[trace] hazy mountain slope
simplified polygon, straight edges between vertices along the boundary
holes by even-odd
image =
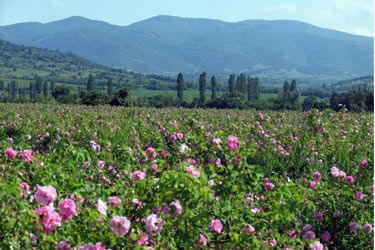
[[[249,74],[257,74],[264,77],[286,77],[328,79],[341,79],[365,75],[373,74],[373,38],[358,36],[332,30],[322,29],[305,23],[294,21],[276,21],[250,20],[234,23],[223,22],[218,20],[185,18],[166,16],[158,16],[126,26],[118,26],[99,21],[95,21],[79,17],[74,17],[45,24],[35,23],[25,23],[0,27],[0,38],[17,43],[71,52],[107,66],[119,67],[147,73],[172,73],[181,72],[194,73],[202,71],[226,73],[233,73],[245,72]]]

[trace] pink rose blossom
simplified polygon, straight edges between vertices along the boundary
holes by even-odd
[[[173,142],[175,142],[177,138],[176,137],[175,135],[171,135],[170,137],[170,141]]]
[[[70,245],[69,243],[64,241],[60,241],[55,248],[55,250],[68,250],[70,249]]]
[[[58,206],[60,210],[59,213],[64,221],[69,221],[72,219],[73,215],[77,216],[76,207],[76,206],[73,200],[69,199],[64,199],[66,200],[61,201]]]
[[[182,206],[181,206],[179,201],[177,200],[172,202],[171,201],[170,206],[174,206],[176,209],[175,213],[171,215],[171,218],[174,218],[178,216],[182,213]]]
[[[97,167],[101,168],[105,168],[104,167],[106,163],[105,161],[100,161],[97,163]]]
[[[101,242],[97,242],[94,247],[95,250],[106,250],[102,245],[102,243]]]
[[[346,182],[349,186],[350,185],[354,183],[354,178],[351,176],[347,176],[346,178]]]
[[[368,164],[367,160],[362,160],[359,165],[360,165],[360,167],[364,168],[368,166]]]
[[[309,224],[307,224],[303,227],[303,231],[307,231],[312,230],[313,227]]]
[[[254,232],[255,230],[253,226],[249,224],[247,226],[242,229],[242,233],[243,232],[247,234],[250,234]]]
[[[265,185],[266,190],[272,190],[274,188],[274,184],[273,184],[269,182],[268,181]]]
[[[323,250],[324,248],[324,246],[318,241],[315,242],[310,244],[310,250]]]
[[[363,226],[363,230],[365,233],[369,233],[373,231],[373,228],[371,224],[367,223]]]
[[[313,189],[317,186],[318,183],[316,181],[312,181],[310,184],[310,188]]]
[[[352,232],[356,232],[359,226],[358,227],[358,223],[354,222],[351,222],[349,225],[351,233]]]
[[[207,246],[207,240],[205,236],[201,233],[200,232],[200,236],[199,243],[202,243],[203,246]]]
[[[197,178],[199,178],[201,175],[199,171],[194,168],[194,166],[190,165],[189,165],[186,170],[187,173],[196,177]]]
[[[321,178],[321,174],[320,173],[316,171],[316,172],[313,173],[313,177],[315,181],[319,181]]]
[[[130,221],[125,218],[126,217],[114,216],[111,220],[111,225],[110,223],[112,234],[113,232],[114,236],[120,235],[124,235],[128,233],[130,226]]]
[[[108,200],[108,204],[112,207],[120,208],[121,200],[120,198],[116,196],[111,196],[113,197],[109,197]]]
[[[101,214],[106,215],[107,213],[107,208],[108,210],[107,204],[100,199],[98,199],[97,203],[96,201],[96,206],[97,212],[98,210]]]
[[[13,149],[14,148],[9,147],[11,148],[7,148],[5,151],[5,153],[8,159],[12,159],[16,157],[17,153],[18,152]]]
[[[239,141],[238,141],[237,137],[233,136],[229,136],[227,140],[228,147],[232,150],[234,150],[238,148]]]
[[[321,235],[322,240],[326,242],[330,242],[328,241],[332,238],[331,237],[330,233],[326,231],[326,232]]]
[[[34,196],[36,201],[44,205],[48,205],[54,201],[56,199],[57,195],[55,188],[50,185],[46,186],[41,186],[37,185],[37,190]]]
[[[85,245],[81,245],[79,249],[80,250],[95,250],[95,248],[88,244],[83,244]]]
[[[321,212],[317,211],[315,211],[314,215],[314,219],[318,222],[322,222],[324,220],[323,215]]]
[[[275,247],[277,243],[276,240],[277,239],[271,239],[269,242],[269,244],[273,247]]]
[[[181,133],[177,133],[177,139],[182,139],[183,138],[183,134]]]
[[[159,234],[162,230],[162,228],[163,220],[160,218],[155,214],[152,214],[148,216],[144,221],[146,225],[146,229],[149,234],[153,236],[155,236]]]
[[[134,172],[133,171],[132,175],[136,181],[145,179],[146,174],[143,172],[139,170],[138,170]]]
[[[332,167],[331,170],[331,174],[335,177],[339,177],[340,175],[340,170],[338,168],[334,167]]]
[[[314,232],[309,230],[310,231],[306,231],[304,235],[305,239],[310,240],[316,239],[315,238],[315,233]]]
[[[40,223],[43,227],[42,233],[51,233],[53,229],[57,226],[61,226],[61,220],[60,216],[56,213],[54,207],[52,206],[43,206],[45,207],[38,208],[34,210],[34,213],[38,215],[39,215],[39,225]]]
[[[216,219],[214,221],[213,219],[210,227],[210,228],[214,230],[216,232],[220,234],[222,230],[223,227],[221,221]]]
[[[356,192],[355,196],[356,194],[356,197],[357,200],[362,200],[363,198],[363,194],[360,192]]]
[[[33,152],[30,150],[24,150],[22,153],[21,157],[22,161],[27,162],[31,162],[34,158]]]

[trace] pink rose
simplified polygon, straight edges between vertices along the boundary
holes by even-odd
[[[220,234],[222,230],[223,227],[221,221],[216,219],[214,221],[213,219],[210,227],[210,228],[214,230],[216,232]]]
[[[362,160],[359,165],[360,165],[360,167],[364,168],[368,166],[368,164],[367,160]]]
[[[41,186],[37,185],[37,190],[35,194],[35,200],[44,205],[48,205],[54,201],[56,199],[57,195],[55,188],[50,185],[48,186]]]
[[[181,133],[177,133],[177,139],[182,139],[183,138],[183,134]]]
[[[268,181],[265,185],[266,190],[270,190],[269,191],[273,189],[274,188],[274,184],[273,184],[269,182]]]
[[[351,233],[352,232],[356,232],[359,226],[358,227],[358,223],[354,222],[351,222],[349,225]]]
[[[112,234],[113,232],[114,236],[127,234],[130,228],[130,221],[125,218],[126,217],[114,216],[111,220],[111,225],[110,223]]]
[[[17,153],[18,152],[13,149],[14,148],[9,147],[11,148],[7,148],[5,151],[5,153],[8,159],[12,159],[16,157]]]
[[[310,250],[323,250],[324,246],[318,241],[315,242],[310,244]]]
[[[205,236],[201,233],[200,232],[200,236],[199,243],[202,243],[203,246],[207,246],[207,240]]]
[[[319,181],[321,178],[321,174],[320,173],[316,171],[316,172],[313,173],[313,177],[315,181]]]
[[[232,150],[234,150],[238,148],[239,141],[238,141],[237,137],[233,136],[229,136],[227,140],[228,147]]]
[[[331,237],[330,233],[326,231],[326,232],[321,235],[322,240],[326,242],[330,242],[329,241]]]
[[[144,221],[146,225],[146,229],[149,234],[153,236],[155,236],[161,232],[162,230],[162,226],[163,220],[156,215],[154,214],[152,214],[148,216]]]
[[[176,209],[175,213],[170,216],[173,218],[174,218],[178,216],[182,213],[182,208],[178,200],[172,202],[171,201],[170,206],[174,206]]]
[[[61,201],[58,206],[60,210],[59,214],[61,215],[63,220],[65,221],[69,221],[72,219],[73,215],[77,216],[76,207],[76,206],[73,200],[69,199],[64,199],[66,200]]]
[[[30,150],[25,150],[22,152],[21,159],[25,162],[31,162],[34,158],[33,152]]]
[[[39,215],[39,225],[40,223],[43,227],[42,233],[51,233],[53,229],[57,226],[61,226],[61,220],[60,216],[56,213],[54,207],[52,206],[43,206],[45,207],[38,208],[34,210],[34,213],[38,215]]]
[[[351,176],[347,176],[346,181],[347,184],[350,185],[354,183],[354,178]]]
[[[136,171],[132,173],[134,174],[132,174],[133,176],[136,181],[145,179],[146,174],[143,172],[139,170]]]
[[[56,247],[55,250],[68,250],[70,249],[70,245],[69,243],[64,241],[60,241]]]
[[[271,239],[269,242],[272,247],[276,246],[277,242],[276,243],[276,239]]]
[[[104,203],[101,199],[97,199],[99,200],[96,202],[96,206],[97,212],[98,210],[101,214],[105,215],[107,214],[107,210],[108,208],[105,202]]]

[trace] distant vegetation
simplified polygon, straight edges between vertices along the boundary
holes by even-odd
[[[37,23],[25,23],[0,27],[0,38],[14,43],[71,52],[107,66],[130,69],[138,72],[170,74],[174,77],[181,71],[185,73],[185,80],[196,81],[202,71],[210,72],[216,75],[218,82],[223,82],[230,73],[261,76],[263,83],[279,83],[287,79],[297,79],[301,84],[305,82],[316,85],[322,82],[332,82],[338,80],[373,74],[373,38],[353,35],[333,30],[324,29],[302,22],[287,20],[268,21],[264,20],[248,20],[234,23],[217,20],[197,18],[183,18],[171,16],[158,16],[123,27],[80,17],[74,17],[45,24]],[[219,74],[226,74],[223,78]]]
[[[32,102],[47,103],[51,102],[96,105],[106,104],[127,106],[166,107],[186,107],[233,108],[245,109],[250,108],[275,110],[286,109],[301,109],[306,110],[313,107],[321,109],[331,108],[337,110],[345,106],[349,109],[355,111],[372,110],[373,80],[371,76],[344,81],[329,85],[323,84],[321,88],[298,88],[296,80],[285,81],[282,88],[271,85],[262,85],[258,77],[247,76],[243,73],[238,75],[232,74],[227,78],[227,83],[219,82],[215,75],[209,75],[205,72],[200,74],[198,82],[184,80],[184,76],[181,72],[177,78],[154,75],[144,75],[123,70],[106,67],[72,54],[17,45],[4,41],[0,41],[0,102]],[[132,89],[135,94],[131,94]]]

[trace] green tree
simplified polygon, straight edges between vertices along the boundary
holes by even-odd
[[[203,104],[205,103],[205,99],[206,83],[206,72],[204,72],[200,75],[199,82],[200,99],[200,103]]]
[[[33,100],[35,96],[34,94],[35,92],[35,86],[34,82],[31,81],[29,85],[29,90],[30,100]]]
[[[259,100],[260,96],[260,90],[259,79],[260,78],[256,77],[254,79],[254,98],[255,100]]]
[[[110,77],[107,82],[107,93],[110,98],[113,96],[113,85],[112,80]]]
[[[240,93],[245,94],[246,92],[246,88],[247,86],[246,81],[246,77],[245,75],[241,73],[237,78],[236,81],[235,90],[239,92]]]
[[[114,96],[110,102],[110,105],[113,106],[128,106],[129,100],[128,102],[129,93],[129,89],[124,87],[115,91]]]
[[[11,81],[8,85],[8,95],[9,99],[13,99],[16,98],[17,92],[17,82],[13,80],[14,81]]]
[[[211,78],[211,89],[212,93],[211,98],[212,101],[216,99],[216,89],[217,81],[215,76],[213,75]]]
[[[38,95],[42,93],[42,89],[43,85],[42,79],[38,76],[36,76],[36,86],[35,84],[36,90],[36,94]]]
[[[228,80],[228,87],[229,93],[233,93],[234,89],[235,81],[235,75],[233,74],[231,74]]]
[[[253,101],[253,97],[254,85],[254,78],[250,77],[248,77],[247,80],[247,100],[249,101]]]
[[[302,111],[306,111],[311,109],[316,101],[316,97],[310,95],[309,97],[308,95],[307,99],[306,97],[302,104]]]
[[[55,87],[55,82],[53,81],[50,82],[50,87],[51,95],[53,96],[54,91]]]
[[[95,88],[95,80],[92,74],[90,74],[88,80],[87,86],[87,90],[94,90]]]
[[[103,92],[99,90],[95,90],[87,91],[84,90],[79,92],[79,97],[81,100],[81,104],[88,105],[93,105],[91,106],[99,105],[103,105],[108,104],[109,100],[109,96]]]
[[[0,81],[0,91],[3,91],[4,89],[4,83],[1,79]]]
[[[43,90],[43,94],[46,98],[48,95],[48,82],[46,81],[44,81]]]
[[[177,81],[177,96],[180,102],[184,101],[183,100],[184,83],[184,81],[182,73],[181,72],[178,74]]]
[[[299,99],[299,92],[297,91],[296,84],[296,80],[292,80],[289,91],[289,95],[290,99],[289,102],[291,104],[297,104]]]
[[[54,88],[54,91],[52,96],[56,99],[57,99],[61,96],[69,96],[70,94],[70,88],[65,85],[59,85]]]

